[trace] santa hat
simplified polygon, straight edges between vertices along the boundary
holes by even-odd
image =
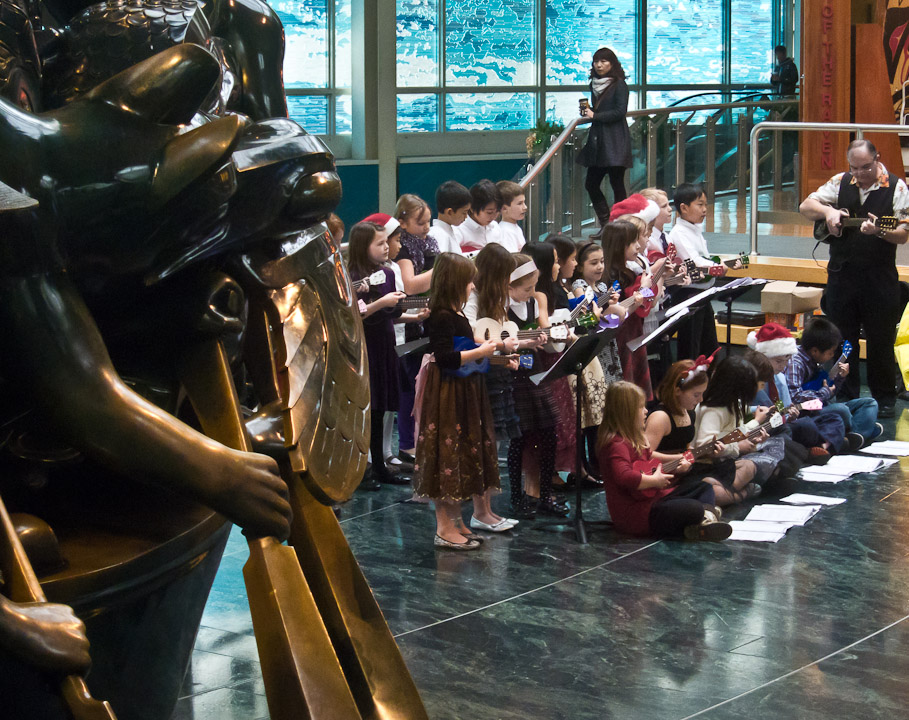
[[[649,223],[655,220],[659,214],[659,206],[654,202],[646,198],[640,194],[636,193],[623,200],[613,205],[610,214],[610,222],[623,215],[631,215],[642,219],[645,223]]]
[[[749,347],[770,358],[790,355],[794,355],[797,351],[796,341],[788,329],[776,323],[767,323],[757,330],[748,334],[747,343]]]
[[[383,213],[374,213],[363,219],[363,222],[368,222],[377,224],[383,227],[389,236],[393,234],[400,226],[399,221],[390,215]]]

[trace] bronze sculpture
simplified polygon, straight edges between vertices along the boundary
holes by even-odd
[[[321,220],[341,199],[329,150],[285,117],[252,122],[236,115],[216,117],[212,89],[224,89],[225,65],[196,44],[177,44],[36,117],[0,100],[0,180],[40,204],[25,212],[0,214],[3,230],[0,271],[0,326],[11,341],[0,355],[0,374],[20,395],[1,423],[7,433],[0,471],[3,496],[18,508],[45,517],[58,532],[67,568],[42,578],[49,597],[68,602],[86,619],[96,667],[87,680],[96,697],[110,699],[120,717],[165,718],[169,712],[225,537],[224,523],[205,508],[212,507],[244,527],[252,548],[247,580],[272,717],[292,717],[304,702],[312,717],[423,718],[426,713],[380,612],[327,504],[350,496],[364,469],[369,398],[360,325],[344,266]],[[255,113],[275,110],[274,88],[263,80],[256,91],[238,94]],[[119,663],[140,647],[152,667],[125,679]],[[148,608],[196,599],[163,625]],[[159,695],[139,710],[128,698]],[[289,530],[294,550],[279,545]],[[170,633],[178,639],[168,643],[155,636]],[[152,491],[123,481],[144,481]]]

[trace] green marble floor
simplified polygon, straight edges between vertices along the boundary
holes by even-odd
[[[358,495],[343,508],[343,527],[399,643],[433,720],[475,719],[658,720],[749,718],[901,718],[909,699],[909,457],[887,470],[828,486],[799,482],[779,488],[777,494],[798,491],[847,498],[847,503],[822,510],[806,527],[794,528],[777,544],[742,543],[704,544],[630,539],[606,530],[592,533],[590,545],[580,546],[565,528],[540,528],[527,521],[510,533],[489,537],[480,552],[459,554],[432,549],[433,519],[429,506],[401,503],[407,495],[400,486]],[[252,720],[268,717],[241,572],[246,550],[241,536],[234,532],[213,589],[174,720]],[[909,439],[909,406],[897,404],[904,417],[888,424],[885,437]],[[586,495],[585,510],[592,518],[605,516],[602,493]],[[730,517],[743,516],[747,507],[729,512]]]

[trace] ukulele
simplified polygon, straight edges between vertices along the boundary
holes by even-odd
[[[611,329],[619,326],[623,319],[616,314],[610,313],[610,314],[601,316],[599,323],[599,329]],[[603,308],[609,303],[611,292],[620,292],[621,288],[617,280],[610,290],[610,294],[605,294],[597,300],[598,307]],[[632,306],[637,302],[633,295],[617,304],[628,312]],[[645,301],[654,297],[654,291],[650,288],[643,288],[639,291]],[[665,269],[665,264],[661,270]]]
[[[685,260],[685,265],[686,269],[693,282],[698,282],[703,280],[707,277],[714,277],[726,275],[727,269],[733,269],[739,263],[742,269],[750,267],[750,257],[744,253],[740,253],[737,257],[732,259],[723,261],[717,256],[711,256],[710,259],[714,264],[705,268],[697,266],[692,259]]]
[[[351,283],[356,294],[367,288],[384,284],[386,278],[385,274],[381,269],[364,278]]]
[[[464,363],[458,369],[444,369],[444,373],[450,376],[464,378],[476,373],[487,373],[491,365],[505,365],[517,358],[520,368],[529,369],[533,368],[533,359],[531,355],[523,354],[521,355],[495,355]],[[454,351],[461,352],[475,349],[480,346],[471,338],[457,335],[454,339]]]
[[[839,238],[831,234],[824,219],[820,219],[815,221],[813,233],[815,239],[821,243],[828,243]],[[890,231],[894,230],[901,225],[909,223],[909,220],[901,220],[892,216],[885,216],[875,219],[874,224],[878,230]],[[859,227],[870,218],[864,217],[842,217],[841,224],[842,228],[851,227]]]
[[[821,368],[809,380],[802,384],[801,389],[812,391],[819,391],[824,387],[825,381],[828,386],[832,386],[838,378],[841,372],[840,365],[845,362],[852,351],[851,343],[844,341],[843,346],[842,353],[839,358],[834,364],[830,373]]]
[[[403,310],[414,309],[419,309],[427,307],[429,302],[429,296],[419,295],[414,296],[409,296],[396,302],[396,307]]]
[[[823,409],[823,405],[821,401],[815,399],[799,403],[795,403],[787,407],[782,406],[782,402],[778,401],[776,405],[777,412],[773,413],[766,421],[746,434],[738,428],[719,439],[715,439],[694,448],[685,451],[680,458],[662,463],[655,459],[638,461],[632,464],[633,469],[649,475],[654,474],[660,468],[664,474],[673,474],[685,459],[692,464],[701,458],[711,454],[715,451],[717,443],[729,444],[745,439],[753,440],[768,428],[773,429],[782,425],[785,421],[786,416],[794,409],[810,411]],[[649,488],[640,492],[648,496],[652,496],[659,492],[659,488]]]

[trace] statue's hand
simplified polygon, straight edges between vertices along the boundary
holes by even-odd
[[[238,525],[251,537],[265,537],[272,536],[282,540],[288,538],[292,513],[288,498],[288,489],[280,475],[277,463],[270,457],[260,454],[229,450],[224,453],[224,467],[210,466],[206,485],[212,489],[206,499],[210,506]]]
[[[0,596],[0,645],[28,664],[63,674],[84,674],[90,667],[89,644],[82,621],[77,618],[69,606],[59,604],[39,602],[33,603],[14,603]]]

